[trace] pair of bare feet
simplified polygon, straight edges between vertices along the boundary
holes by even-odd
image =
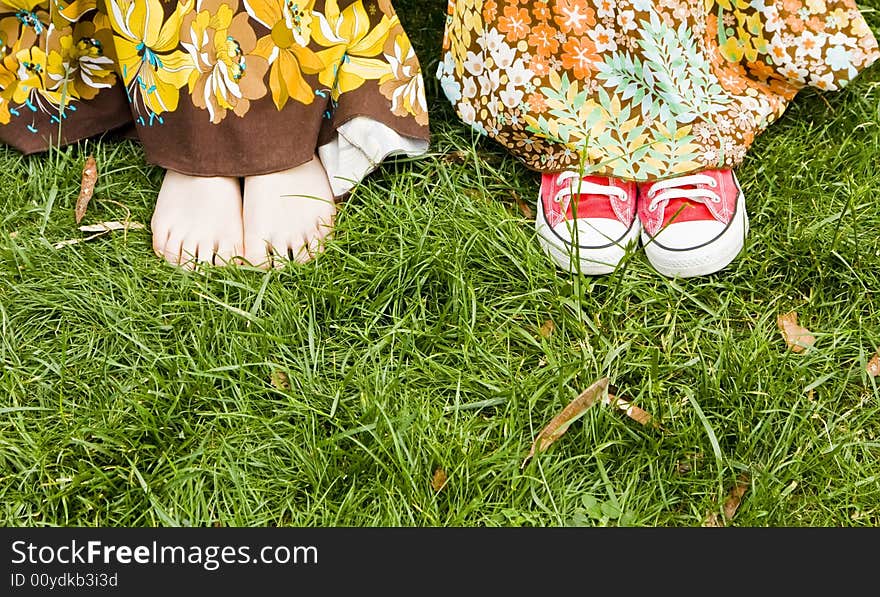
[[[233,177],[198,177],[167,171],[157,201],[151,224],[154,251],[169,262],[190,270],[202,265],[222,265],[246,263],[261,268],[280,267],[288,261],[306,262],[323,249],[323,242],[332,229],[336,209],[327,174],[316,156],[311,162],[285,171],[244,178],[243,193],[241,179]]]

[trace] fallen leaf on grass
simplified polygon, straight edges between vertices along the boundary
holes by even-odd
[[[528,461],[534,456],[537,451],[543,452],[562,436],[573,422],[601,399],[602,394],[606,393],[610,379],[606,377],[595,382],[588,388],[572,401],[549,422],[536,437],[532,444],[530,451],[520,467],[524,468]]]
[[[446,163],[459,164],[464,164],[468,162],[468,157],[466,153],[460,150],[456,150],[445,154],[442,156],[441,160]]]
[[[723,512],[725,521],[729,521],[733,519],[749,486],[749,475],[745,473],[738,475],[736,483],[728,495],[723,505]]]
[[[866,366],[866,370],[869,376],[873,377],[877,377],[880,373],[880,352],[877,352],[871,359]]]
[[[722,510],[722,517],[719,517],[718,512],[712,512],[708,513],[702,526],[707,527],[724,527],[726,523],[731,521],[735,515],[749,486],[750,478],[747,473],[743,473],[738,476],[735,486],[729,492],[724,502]]]
[[[434,472],[431,483],[432,487],[435,492],[439,492],[445,487],[448,478],[445,470],[441,468],[437,468]]]
[[[118,221],[107,221],[96,224],[80,226],[79,231],[90,233],[107,232],[121,230],[144,229],[144,225],[135,221],[128,221],[124,222]]]
[[[676,464],[676,471],[678,475],[683,475],[699,469],[704,460],[704,454],[700,452],[698,453],[686,453],[687,461],[678,461]]]
[[[720,519],[719,515],[715,512],[711,512],[707,517],[702,526],[705,527],[711,527],[716,528],[724,526]]]
[[[534,214],[531,208],[521,197],[516,191],[512,191],[512,195],[515,201],[520,212],[525,218],[530,220],[534,218]]]
[[[271,374],[270,379],[272,384],[276,389],[283,390],[290,390],[290,383],[287,374],[282,371],[278,370],[274,370]]]
[[[93,195],[98,176],[97,164],[94,156],[88,156],[82,172],[82,176],[80,193],[75,208],[75,215],[76,223],[79,224],[84,216],[89,203]]]
[[[549,338],[555,330],[555,323],[551,320],[547,319],[544,323],[539,330],[539,334],[544,338]]]
[[[78,230],[88,233],[93,233],[92,235],[84,238],[76,239],[70,239],[56,243],[53,248],[57,249],[76,244],[89,241],[114,231],[121,230],[125,231],[145,229],[144,225],[135,221],[127,221],[123,222],[117,221],[108,221],[97,224],[80,226]]]
[[[800,353],[812,347],[816,340],[809,330],[799,325],[797,319],[798,317],[796,312],[793,311],[786,314],[777,316],[777,324],[788,347],[795,353]]]
[[[643,425],[651,425],[657,428],[658,424],[653,419],[652,415],[639,407],[634,405],[629,401],[613,394],[608,393],[602,404],[614,406],[626,414],[627,416]]]

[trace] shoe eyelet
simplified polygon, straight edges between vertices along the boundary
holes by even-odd
[[[715,179],[711,179],[710,182],[710,187],[713,188],[717,188],[718,184],[716,180]]]

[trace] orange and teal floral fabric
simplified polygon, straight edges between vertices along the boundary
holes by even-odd
[[[63,143],[133,120],[151,161],[192,174],[254,174],[306,162],[343,122],[357,116],[369,116],[407,136],[426,138],[428,117],[423,80],[416,55],[389,0],[0,0],[0,138],[27,152],[45,149],[59,133]]]
[[[634,180],[651,180],[705,169],[737,166],[757,134],[779,117],[799,90],[807,85],[826,91],[840,89],[878,58],[877,40],[853,0],[450,0],[443,55],[437,74],[446,95],[466,124],[501,143],[530,167],[539,171],[557,171],[584,166],[588,172]]]

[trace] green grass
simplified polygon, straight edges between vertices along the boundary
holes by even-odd
[[[342,208],[335,241],[315,263],[274,272],[221,268],[202,275],[179,272],[154,258],[148,230],[117,234],[55,251],[52,244],[77,235],[72,212],[85,155],[96,154],[102,175],[87,222],[124,218],[123,203],[137,221],[147,223],[162,174],[131,141],[89,141],[47,156],[22,158],[10,149],[0,150],[0,511],[4,525],[317,525],[592,525],[699,526],[720,504],[740,473],[749,473],[751,483],[732,526],[876,526],[880,521],[880,380],[866,376],[865,363],[880,346],[880,171],[880,69],[872,68],[840,94],[801,93],[783,119],[758,139],[738,174],[749,200],[752,228],[746,249],[730,268],[716,275],[676,282],[660,277],[639,253],[614,275],[586,279],[560,274],[545,257],[512,198],[514,191],[531,203],[538,179],[490,141],[476,138],[453,117],[431,75],[436,70],[445,1],[397,0],[398,8],[422,56],[431,100],[433,143],[429,158],[388,163],[355,192]],[[519,468],[536,432],[581,390],[603,375],[660,422],[662,429],[646,428],[602,405],[587,412],[551,449]],[[787,352],[775,323],[777,314],[794,309],[818,339],[814,350],[804,354]],[[448,485],[436,494],[430,480],[438,466],[448,472]],[[548,318],[557,326],[548,339],[537,332]],[[287,374],[290,389],[272,385],[275,372]],[[880,14],[866,8],[874,31],[880,31]]]

